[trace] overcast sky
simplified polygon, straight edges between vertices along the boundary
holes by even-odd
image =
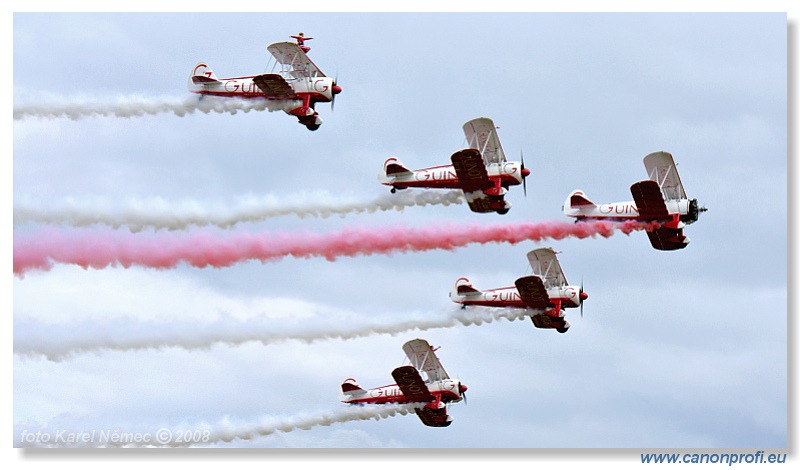
[[[785,14],[498,14],[15,14],[13,19],[13,106],[106,103],[133,96],[154,101],[186,98],[187,79],[197,62],[207,62],[219,77],[264,73],[269,57],[265,47],[301,31],[312,37],[310,57],[343,87],[335,106],[317,105],[325,124],[313,133],[282,112],[160,114],[137,117],[29,118],[13,120],[13,198],[47,207],[70,199],[112,206],[159,197],[168,203],[194,201],[213,208],[249,197],[272,197],[279,201],[371,201],[389,193],[376,179],[386,158],[395,157],[414,168],[444,164],[464,143],[462,123],[483,115],[494,120],[507,157],[523,155],[530,173],[527,198],[515,187],[506,198],[513,206],[507,215],[471,213],[465,205],[439,205],[325,218],[285,216],[236,226],[230,233],[326,233],[354,227],[434,227],[443,224],[566,221],[560,207],[571,190],[579,188],[597,202],[630,200],[629,185],[647,177],[641,158],[657,150],[672,152],[688,195],[710,209],[684,231],[693,241],[684,251],[654,251],[643,232],[595,239],[475,245],[455,250],[343,258],[332,262],[319,258],[240,263],[228,268],[81,268],[67,264],[13,278],[14,334],[28,338],[100,337],[210,324],[268,323],[278,332],[333,329],[441,317],[457,311],[447,297],[457,278],[467,275],[479,289],[507,286],[530,271],[525,254],[540,245],[556,248],[568,281],[586,284],[585,317],[568,310],[569,333],[535,329],[528,319],[341,340],[217,346],[203,350],[94,351],[56,361],[16,354],[13,359],[14,444],[22,429],[155,429],[225,421],[255,423],[346,409],[337,399],[341,380],[354,376],[365,388],[391,383],[391,370],[403,362],[402,343],[421,336],[435,346],[446,370],[469,386],[469,401],[449,408],[455,421],[448,429],[425,428],[414,415],[335,424],[217,445],[236,447],[629,448],[778,448],[787,446],[787,18]],[[17,223],[14,232],[35,232],[44,226]],[[185,232],[227,231],[192,227]]]

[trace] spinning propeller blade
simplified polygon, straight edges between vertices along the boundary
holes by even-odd
[[[332,87],[331,108],[331,112],[335,111],[334,110],[334,105],[336,97],[336,95],[340,93],[342,88],[337,85],[338,81],[338,73],[337,73],[332,83]]]
[[[527,176],[525,173],[525,169],[524,156],[521,149],[520,155],[521,153],[521,168],[522,180],[524,197],[527,197],[527,187],[526,180]]]
[[[583,312],[584,302],[587,297],[588,299],[588,294],[585,294],[584,289],[584,285],[583,278],[582,276],[581,283],[579,294],[580,304],[581,302],[580,309],[580,315],[582,319],[583,317]]]

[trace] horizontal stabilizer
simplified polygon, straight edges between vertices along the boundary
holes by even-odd
[[[204,76],[200,76],[196,75],[191,77],[193,83],[197,84],[212,83],[216,83],[220,81],[213,78],[212,78]]]

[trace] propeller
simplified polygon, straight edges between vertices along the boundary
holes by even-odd
[[[588,293],[587,295],[584,291],[584,286],[583,277],[581,280],[581,284],[579,294],[579,298],[581,303],[580,310],[580,315],[582,319],[583,317],[583,312],[584,302],[588,297]]]
[[[334,111],[334,107],[335,99],[337,94],[341,93],[342,89],[342,88],[337,85],[338,79],[338,72],[332,83],[331,109],[332,113]]]
[[[527,190],[526,179],[529,174],[530,174],[530,170],[526,170],[524,160],[524,156],[521,149],[520,155],[521,153],[521,170],[523,189],[524,196],[527,197]]]
[[[467,404],[467,399],[466,392],[468,389],[468,387],[459,381],[459,392],[464,402],[465,407]]]

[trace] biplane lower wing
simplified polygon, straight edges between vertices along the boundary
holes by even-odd
[[[424,425],[432,427],[446,427],[450,425],[453,419],[448,415],[445,407],[439,408],[431,408],[427,406],[415,410],[415,412]]]
[[[411,402],[427,403],[435,400],[435,398],[430,392],[426,384],[425,384],[416,368],[412,366],[402,366],[392,370],[392,375],[398,386],[405,397]]]
[[[413,366],[402,366],[393,370],[392,375],[401,391],[409,402],[429,403],[425,406],[414,411],[420,419],[425,425],[433,427],[444,427],[449,426],[452,420],[447,414],[445,405],[440,402],[431,394],[416,368]]]
[[[479,150],[475,149],[464,149],[453,154],[451,158],[461,189],[465,194],[468,205],[472,211],[482,213],[494,211],[491,199],[483,192],[494,186],[488,176],[485,164]]]
[[[668,219],[670,215],[666,206],[662,192],[657,182],[650,180],[645,180],[633,184],[630,189],[639,212],[639,217],[646,220],[651,220]]]
[[[675,229],[663,226],[662,226],[654,230],[646,232],[653,247],[658,250],[669,251],[681,249],[685,248],[688,244],[687,237],[683,236],[683,229]]]
[[[545,310],[550,309],[552,305],[543,281],[539,276],[525,276],[514,281],[521,298],[527,307],[539,310]],[[538,328],[549,329],[555,329],[562,334],[569,329],[569,325],[563,317],[561,311],[557,311],[553,314],[548,313],[538,313],[531,316],[532,323]]]
[[[545,314],[531,315],[531,319],[535,327],[543,329],[556,329],[560,333],[565,333],[570,327],[569,323],[561,316],[553,317]]]
[[[541,278],[537,276],[526,276],[516,280],[515,284],[522,300],[527,307],[534,309],[547,309],[550,305],[550,300],[543,282]]]
[[[293,89],[284,78],[277,74],[264,74],[253,77],[253,81],[264,94],[266,98],[277,100],[296,100],[300,99]]]

